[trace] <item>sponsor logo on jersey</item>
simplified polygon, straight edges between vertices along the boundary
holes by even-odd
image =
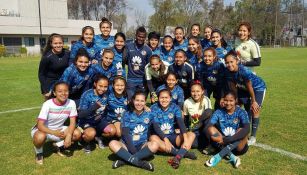
[[[173,113],[169,113],[168,116],[169,119],[173,119],[174,118],[174,114]]]
[[[185,71],[183,71],[182,74],[183,76],[187,76],[187,72]]]
[[[145,118],[144,121],[144,123],[148,124],[150,120],[148,119],[150,118]]]
[[[248,48],[245,46],[243,46],[242,49],[245,50]]]
[[[141,54],[144,56],[148,53],[144,50],[142,50]]]

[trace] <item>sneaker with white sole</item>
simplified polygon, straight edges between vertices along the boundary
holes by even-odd
[[[106,144],[105,146],[101,137],[95,137],[95,141],[97,142],[99,148],[102,149],[106,148]]]
[[[220,155],[218,154],[216,154],[216,155],[212,157],[207,161],[206,162],[205,164],[209,167],[213,167],[217,165],[221,160],[222,159]]]
[[[36,163],[40,165],[43,165],[43,153],[38,153],[37,155],[36,153],[35,159]]]
[[[122,166],[126,165],[126,162],[122,160],[117,160],[113,162],[112,167],[114,169],[116,169]]]
[[[86,154],[90,154],[91,152],[91,147],[90,143],[86,143],[85,145],[84,143],[84,148],[83,149]]]
[[[251,136],[248,140],[248,145],[254,145],[256,142],[256,137],[255,136]]]
[[[230,157],[230,158],[229,162],[236,168],[237,168],[241,165],[241,161],[239,157],[234,155],[235,154],[231,154]]]

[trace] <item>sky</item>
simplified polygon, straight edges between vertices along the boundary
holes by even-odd
[[[147,17],[151,16],[154,12],[154,10],[150,3],[152,1],[150,0],[127,0],[128,4],[127,16],[127,20],[128,28],[131,26],[135,26],[136,25],[135,20],[135,10],[140,10],[145,12]],[[237,0],[224,0],[224,3],[225,5],[234,4],[234,2]]]

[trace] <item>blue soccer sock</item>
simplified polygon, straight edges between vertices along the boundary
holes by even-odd
[[[172,148],[170,153],[175,156],[177,155],[178,151],[179,150],[173,147]]]
[[[143,159],[151,156],[152,154],[153,156],[153,152],[151,152],[151,150],[147,147],[149,146],[146,146],[139,151],[133,155],[135,157],[139,159],[137,160],[142,160]]]
[[[179,160],[182,159],[187,152],[187,150],[183,148],[180,148],[176,156]]]
[[[236,142],[231,143],[226,146],[218,153],[220,156],[221,157],[223,157],[227,155],[228,154],[239,145],[240,141],[236,141]]]
[[[253,118],[252,121],[252,127],[251,136],[252,136],[256,137],[256,133],[259,125],[259,117],[255,118]]]
[[[128,162],[134,165],[139,166],[139,159],[135,157],[131,154],[125,149],[123,148],[119,148],[121,149],[117,152],[115,154],[119,157],[127,162]]]

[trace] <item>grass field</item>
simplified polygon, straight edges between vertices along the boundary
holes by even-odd
[[[30,129],[33,125],[39,112],[39,109],[25,111],[0,114],[0,174],[104,174],[112,173],[119,174],[219,174],[306,174],[307,170],[307,161],[298,160],[256,147],[251,147],[247,154],[241,157],[242,164],[239,169],[235,169],[224,160],[216,168],[209,168],[202,165],[209,157],[201,154],[196,150],[191,150],[198,154],[198,160],[194,161],[184,159],[177,170],[172,169],[166,162],[169,157],[167,156],[156,155],[152,161],[155,166],[155,173],[149,172],[129,166],[125,166],[115,170],[111,169],[111,165],[114,158],[108,149],[102,150],[97,149],[89,155],[85,155],[82,150],[76,150],[73,156],[69,158],[60,157],[50,152],[44,153],[45,157],[43,166],[35,165],[33,147],[30,136]],[[257,141],[268,145],[292,152],[307,157],[307,120],[306,116],[307,112],[307,48],[281,48],[279,49],[262,49],[262,66],[255,71],[265,80],[267,87],[267,91],[261,118]],[[37,74],[39,58],[0,58],[0,112],[10,110],[32,107],[41,106],[43,100],[40,94],[39,85]]]

